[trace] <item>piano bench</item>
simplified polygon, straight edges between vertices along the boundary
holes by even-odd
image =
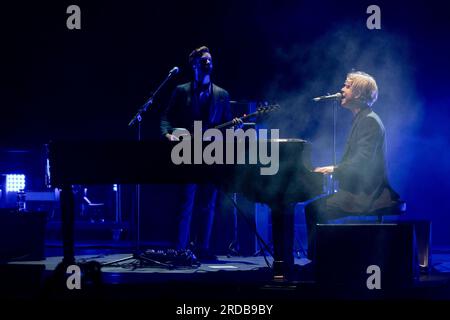
[[[404,215],[406,212],[406,203],[404,200],[400,200],[393,206],[389,207],[369,212],[370,213],[363,214],[363,216],[376,216],[378,217],[377,221],[379,222],[377,223],[383,223],[384,217],[387,216],[397,216]]]
[[[400,216],[406,214],[406,201],[400,200],[394,205],[390,207],[380,209],[368,212],[355,213],[343,212],[339,212],[340,217],[331,219],[330,220],[331,223],[339,223],[343,224],[354,223],[363,223],[367,220],[368,223],[373,223],[373,218],[376,218],[376,223],[380,224],[384,222],[384,217],[389,216]]]

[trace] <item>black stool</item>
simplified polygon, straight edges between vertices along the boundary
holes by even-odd
[[[389,207],[380,209],[373,211],[370,212],[366,214],[362,214],[362,216],[377,216],[378,218],[378,223],[383,223],[385,215],[386,216],[397,216],[404,215],[406,212],[406,202],[403,200],[399,200],[395,202],[395,204]]]

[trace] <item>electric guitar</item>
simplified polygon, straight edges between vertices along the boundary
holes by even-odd
[[[278,110],[281,107],[277,104],[273,104],[275,105],[270,105],[258,107],[256,111],[252,113],[244,115],[238,119],[244,120],[255,116],[259,116],[265,114]],[[193,130],[189,131],[188,129],[184,128],[173,128],[175,129],[173,130],[178,132],[177,136],[190,136],[192,131],[193,132],[195,131]],[[231,127],[237,124],[232,121],[229,121],[213,127],[215,129],[221,129],[229,127]],[[202,132],[205,132],[207,128],[202,128]]]

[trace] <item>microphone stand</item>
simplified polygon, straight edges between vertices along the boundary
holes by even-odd
[[[152,94],[148,100],[139,108],[137,112],[127,125],[131,128],[137,122],[137,140],[141,142],[141,130],[142,114],[148,110],[153,104],[154,98],[157,96],[161,89],[167,82],[176,72],[171,71],[163,81],[158,87]],[[136,231],[137,237],[136,243],[137,250],[139,250],[140,244],[140,203],[141,185],[137,183],[136,188],[136,196],[137,206],[136,210],[137,214],[137,233]]]
[[[148,263],[150,262],[157,265],[161,265],[171,267],[171,265],[168,265],[149,258],[140,253],[140,222],[141,208],[140,204],[141,192],[141,185],[137,183],[136,188],[136,231],[136,248],[135,253],[130,256],[117,260],[102,264],[102,266],[106,266],[111,265],[133,259],[135,259],[139,261],[141,265],[146,262]],[[148,100],[139,108],[137,112],[133,117],[128,124],[128,127],[131,127],[137,124],[137,141],[141,141],[141,130],[142,114],[148,110],[153,104],[154,99],[160,91],[161,89],[173,75],[177,73],[178,69],[177,70],[171,69],[175,71],[170,72],[163,81],[158,87],[152,94]]]
[[[172,76],[172,75],[176,73],[170,72],[168,75],[155,91],[153,92],[151,96],[138,110],[134,117],[132,118],[128,124],[129,127],[132,127],[136,122],[137,120],[138,124],[138,140],[139,142],[141,138],[140,135],[140,123],[142,120],[142,114],[147,111],[148,107],[153,105],[153,101],[155,97],[159,92],[161,89]]]
[[[337,164],[336,149],[336,139],[337,119],[337,112],[339,100],[335,99],[334,99],[332,103],[333,103],[332,109],[333,109],[333,137],[333,164],[334,168]],[[331,189],[331,194],[337,192],[337,182],[335,179],[333,174],[331,174],[330,179],[330,183],[332,190]]]
[[[336,157],[336,131],[337,123],[336,125],[337,119],[337,114],[338,100],[333,100],[333,141],[333,166],[336,166],[337,162]]]

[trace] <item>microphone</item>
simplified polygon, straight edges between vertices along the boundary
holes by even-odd
[[[169,72],[169,76],[171,76],[177,74],[179,72],[179,68],[176,66],[172,68]]]
[[[327,100],[341,100],[343,96],[342,95],[341,93],[336,93],[332,95],[330,95],[322,96],[311,99],[316,102]]]

